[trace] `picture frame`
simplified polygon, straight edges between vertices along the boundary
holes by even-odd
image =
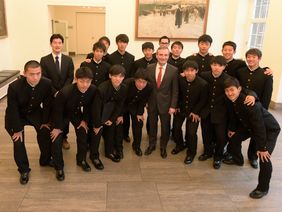
[[[5,4],[4,0],[0,0],[0,38],[4,38],[8,36],[6,21],[5,5]]]
[[[209,0],[141,0],[136,0],[136,15],[135,34],[136,39],[158,39],[162,36],[165,35],[172,39],[191,40],[197,40],[200,36],[206,32],[207,19],[208,15]]]

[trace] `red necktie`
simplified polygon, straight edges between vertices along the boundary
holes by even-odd
[[[160,88],[162,76],[162,66],[159,67],[159,72],[157,78],[157,88]]]

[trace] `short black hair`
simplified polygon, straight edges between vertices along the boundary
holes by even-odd
[[[24,70],[25,72],[30,68],[36,68],[41,67],[40,63],[38,61],[34,60],[29,60],[31,61],[26,62],[24,66]]]
[[[116,64],[112,66],[111,66],[109,70],[109,74],[112,76],[118,75],[121,74],[123,76],[125,76],[126,71],[124,67],[122,65]]]
[[[170,38],[166,36],[163,36],[159,38],[159,42],[160,44],[162,39],[167,39],[169,44],[170,42]]]
[[[192,69],[198,70],[199,69],[198,66],[197,62],[190,60],[188,60],[183,64],[182,69],[183,70],[185,70],[189,68],[194,68]]]
[[[64,37],[60,34],[53,34],[50,38],[50,43],[52,43],[54,39],[61,39],[62,43],[64,43]]]
[[[225,58],[221,55],[216,55],[218,56],[214,56],[211,60],[210,64],[219,64],[221,66],[226,66],[227,64],[227,62]]]
[[[245,54],[245,57],[248,57],[246,56],[250,54],[251,55],[255,55],[259,57],[257,58],[261,58],[262,56],[262,52],[257,48],[253,48],[249,49]]]
[[[139,67],[134,75],[134,78],[137,79],[142,79],[148,81],[148,75],[146,69],[140,67],[140,69]]]
[[[224,82],[224,89],[234,86],[237,88],[241,87],[240,86],[240,83],[237,78],[233,77],[231,77],[227,78]]]
[[[110,39],[106,36],[101,36],[103,37],[99,38],[98,42],[105,41],[110,45]]]
[[[154,46],[152,42],[146,42],[142,44],[142,51],[145,49],[149,49],[147,48],[154,50]]]
[[[93,44],[93,46],[92,50],[95,51],[97,49],[101,49],[104,53],[106,50],[106,48],[104,44],[100,42],[97,42]]]
[[[90,68],[86,67],[81,67],[77,69],[75,73],[75,78],[80,79],[80,78],[84,78],[93,79],[93,74]]]
[[[116,36],[116,43],[120,42],[127,43],[129,42],[129,39],[127,35],[125,34],[120,34]]]
[[[183,49],[184,47],[182,42],[180,41],[176,41],[172,43],[171,48],[172,49],[174,45],[178,45],[179,46]]]
[[[223,43],[222,48],[222,49],[226,46],[231,46],[235,52],[237,47],[237,46],[235,42],[231,41],[227,41]]]
[[[198,44],[201,42],[209,42],[211,45],[212,41],[213,41],[211,36],[207,34],[205,34],[201,35],[198,39]]]

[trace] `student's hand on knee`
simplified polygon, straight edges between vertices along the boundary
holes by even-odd
[[[169,113],[171,115],[172,115],[176,112],[175,108],[169,108],[168,114]]]
[[[121,116],[119,116],[116,121],[116,125],[123,124],[123,117]]]
[[[85,59],[86,64],[87,63],[90,63],[91,61],[91,59]]]
[[[47,128],[49,131],[50,129],[50,125],[48,124],[42,124],[40,127],[40,129]]]
[[[264,162],[269,162],[271,157],[271,156],[268,151],[258,151],[257,154],[261,161]]]
[[[59,135],[59,134],[63,132],[61,131],[63,130],[59,129],[54,128],[50,133],[51,139],[53,143]]]
[[[93,128],[94,134],[97,135],[100,131],[102,128],[102,126],[98,128]]]
[[[256,97],[250,95],[246,96],[246,97],[244,101],[244,105],[245,104],[249,106],[253,106],[255,103],[255,98]]]
[[[235,133],[236,132],[232,131],[229,130],[227,134],[230,139]]]
[[[23,140],[23,136],[22,131],[18,132],[17,132],[12,135],[12,140],[15,142],[19,141],[22,142]]]
[[[112,125],[112,121],[109,120],[104,123],[104,124],[108,126],[111,126]]]
[[[191,112],[189,116],[192,120],[192,122],[197,122],[195,123],[200,122],[200,117],[198,115]]]
[[[81,121],[80,125],[76,128],[79,129],[82,127],[85,131],[87,134],[89,127],[88,129],[87,122],[83,121]]]
[[[144,120],[144,116],[142,115],[137,115],[137,121],[139,122],[143,122]]]

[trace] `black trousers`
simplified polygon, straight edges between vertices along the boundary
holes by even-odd
[[[40,129],[39,125],[35,125],[29,121],[24,121],[25,125],[30,125],[34,127],[36,131],[37,137],[37,141],[39,146],[40,152],[39,164],[42,166],[48,165],[51,159],[51,147],[50,130],[44,127],[45,128]],[[20,140],[14,141],[13,140],[14,159],[18,168],[18,171],[21,173],[29,172],[31,170],[29,166],[29,162],[26,150],[25,144],[24,131],[23,132],[23,138],[22,143]],[[10,132],[9,133],[11,137],[14,134]]]
[[[137,115],[135,114],[130,114],[132,122],[132,128],[133,138],[133,142],[132,144],[133,148],[140,148],[141,143],[142,139],[142,135],[143,121],[138,121],[137,119]]]
[[[130,116],[129,112],[125,112],[123,115],[123,138],[125,138],[129,137],[130,120]]]
[[[157,138],[158,122],[158,118],[160,118],[161,126],[161,127],[160,148],[164,148],[165,149],[169,140],[170,134],[170,121],[171,117],[170,114],[166,113],[165,114],[161,114],[157,112],[149,112],[149,118],[150,116],[149,123],[150,127],[149,136],[149,145],[152,146],[156,146],[157,142]]]
[[[113,154],[117,151],[122,151],[123,149],[123,126],[122,124],[116,125],[114,122],[111,126],[103,125],[103,127],[96,136],[94,133],[92,128],[91,130],[91,134],[90,153],[90,159],[95,159],[99,158],[99,149],[101,137],[103,136],[104,140],[105,150],[105,155]]]
[[[236,132],[230,139],[230,148],[231,154],[234,160],[235,161],[239,164],[243,164],[244,162],[243,156],[241,152],[242,142],[247,139],[251,137],[251,136],[250,132],[243,128],[239,128]],[[270,159],[268,162],[259,160],[260,168],[258,179],[258,182],[257,189],[261,191],[268,191],[269,189],[269,185],[272,173],[272,164]],[[268,130],[266,132],[267,145],[266,143],[267,150],[271,155],[275,147],[276,141],[280,131],[280,127],[276,129]]]
[[[223,157],[224,148],[226,144],[227,140],[227,124],[226,122],[215,124],[217,123],[212,123],[209,115],[206,119],[202,119],[201,121],[202,133],[204,148],[204,153],[210,155],[214,154],[214,160],[221,160]]]
[[[79,129],[76,128],[80,125],[71,121],[71,122],[74,127],[76,136],[77,149],[76,160],[79,162],[86,160],[87,148],[87,143],[88,135],[84,128],[80,127]],[[61,133],[52,144],[52,154],[55,166],[55,169],[59,170],[64,168],[64,164],[62,148],[62,144],[64,137],[64,135],[65,134]]]
[[[179,113],[177,113],[174,117],[173,127],[173,131],[174,137],[176,144],[177,147],[182,148],[184,147],[184,143],[183,136],[182,127],[183,123],[185,120],[186,118],[186,127],[185,138],[187,145],[188,149],[187,150],[187,154],[193,157],[196,155],[197,149],[197,131],[199,124],[199,122],[192,122],[192,120],[190,118],[183,115]]]

